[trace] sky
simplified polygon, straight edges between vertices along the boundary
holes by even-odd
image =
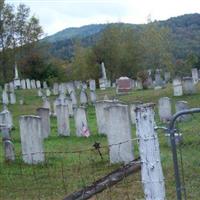
[[[200,0],[7,0],[4,2],[13,4],[16,6],[21,3],[23,3],[30,7],[32,16],[33,14],[40,19],[40,24],[41,24],[46,35],[50,35],[69,27],[79,27],[84,25],[93,24],[106,23],[117,22],[121,22],[137,24],[146,23],[150,17],[152,21],[157,20],[165,20],[169,18],[185,14],[196,13],[200,13]]]

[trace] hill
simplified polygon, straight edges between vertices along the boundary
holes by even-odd
[[[200,14],[194,13],[196,14],[188,14],[176,17],[173,17],[167,20],[163,21],[158,21],[152,22],[157,24],[162,27],[168,27],[171,31],[172,45],[173,43],[172,52],[175,58],[184,58],[190,53],[196,53],[198,56],[200,53]],[[47,37],[42,40],[50,43],[50,53],[55,56],[64,59],[70,59],[73,55],[73,45],[76,40],[79,40],[83,46],[88,47],[93,45],[98,39],[100,35],[104,30],[108,24],[93,24],[91,25],[83,26],[79,28],[68,28],[61,31],[53,35]],[[128,26],[138,30],[145,26],[141,24],[138,25],[134,24],[129,24],[121,23],[120,25],[125,27]],[[119,25],[118,23],[114,23],[111,25]]]

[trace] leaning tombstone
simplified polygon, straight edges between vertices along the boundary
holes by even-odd
[[[164,122],[168,122],[171,119],[172,115],[171,100],[171,99],[167,97],[163,97],[159,99],[158,105],[158,109],[160,120]]]
[[[88,137],[89,137],[90,133],[89,131],[87,122],[86,109],[86,108],[82,106],[80,107],[74,107],[74,115],[76,130],[76,134],[79,138],[81,136]]]
[[[193,82],[193,81],[192,77],[183,77],[183,93],[187,95],[190,94],[195,94],[196,92],[196,88]]]
[[[9,105],[8,93],[4,90],[3,89],[2,96],[2,103],[7,105],[8,103]]]
[[[182,82],[180,78],[177,78],[173,79],[173,88],[174,96],[182,96],[183,94]]]
[[[58,135],[63,136],[70,136],[70,130],[69,117],[68,106],[66,105],[57,105],[56,109],[57,117],[57,123],[58,131]]]
[[[50,122],[49,109],[47,108],[38,108],[37,110],[37,114],[41,119],[41,134],[42,138],[48,138],[48,137],[50,134]]]
[[[196,84],[197,84],[199,79],[198,70],[197,68],[192,68],[192,75],[193,83]]]
[[[45,158],[44,156],[43,145],[42,141],[43,141],[41,134],[41,118],[37,116],[29,115],[25,116],[21,116],[19,121],[20,125],[20,131],[21,141],[22,151],[23,161],[28,164],[37,164],[43,162],[44,162]]]
[[[121,162],[128,163],[134,160],[133,147],[133,146],[131,138],[131,128],[129,116],[128,106],[126,105],[114,105],[109,107],[105,108],[108,122],[107,121],[108,125],[109,128],[107,129],[108,133],[107,134],[109,146],[109,150],[110,162],[113,163],[119,163]]]
[[[189,106],[187,101],[177,101],[175,105],[176,111],[177,112],[183,111],[189,109]],[[178,118],[179,121],[186,121],[190,119],[191,119],[191,115],[189,114],[185,115],[182,115],[179,117]]]
[[[9,131],[10,133],[10,130],[6,125],[2,124],[0,124],[0,128],[2,133],[2,139],[4,151],[4,157],[6,162],[11,162],[15,160],[15,157],[14,146],[11,139],[10,135]]]
[[[14,92],[11,92],[10,95],[10,104],[16,104],[16,96]]]

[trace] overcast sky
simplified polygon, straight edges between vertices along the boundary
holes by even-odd
[[[31,8],[31,13],[37,16],[40,20],[40,22],[46,34],[50,35],[64,29],[68,27],[78,27],[84,25],[97,23],[120,22],[125,22],[138,24],[147,22],[148,16],[151,16],[151,20],[164,20],[169,18],[175,16],[192,13],[200,13],[200,0],[6,0],[6,3],[11,3],[17,6],[19,3],[23,3],[27,5]]]

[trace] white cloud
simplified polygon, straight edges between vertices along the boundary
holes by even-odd
[[[24,3],[28,5],[31,9],[32,13],[36,14],[40,19],[40,21],[46,33],[51,34],[61,30],[68,27],[75,27],[92,23],[98,23],[115,22],[122,21],[120,22],[139,23],[146,23],[148,14],[152,14],[151,15],[152,20],[164,20],[171,17],[180,15],[188,13],[200,13],[200,1],[194,0],[166,0],[168,1],[160,0],[6,0],[6,2],[12,3],[16,5],[20,3]]]

